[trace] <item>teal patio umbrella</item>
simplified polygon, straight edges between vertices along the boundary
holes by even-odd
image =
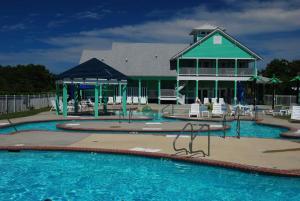
[[[299,91],[300,79],[300,75],[295,76],[291,81],[293,82],[296,81],[297,85],[296,103],[299,104]]]
[[[275,86],[280,83],[283,82],[279,79],[273,74],[272,78],[269,80],[269,83],[272,84],[273,93],[272,96],[272,109],[274,109],[275,103]]]

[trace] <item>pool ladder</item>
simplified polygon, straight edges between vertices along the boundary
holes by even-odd
[[[17,132],[18,131],[14,124],[11,122],[9,118],[7,118],[7,120],[12,127],[14,128],[15,132]]]
[[[199,124],[187,123],[183,128],[180,133],[176,136],[173,142],[173,148],[177,155],[178,154],[184,152],[186,155],[191,154],[191,155],[195,155],[199,153],[202,153],[204,157],[206,156],[210,156],[210,125],[208,124]],[[193,145],[194,141],[200,132],[203,131],[204,128],[207,128],[208,136],[207,141],[208,145],[207,152],[204,152],[206,151],[200,149],[198,150],[194,150]],[[176,144],[178,139],[182,134],[186,133],[188,128],[190,129],[190,137],[189,146],[187,149],[186,147],[178,148]],[[197,127],[197,129],[194,128]]]
[[[130,108],[129,107],[128,114],[128,123],[131,123],[132,121],[133,114],[133,110]],[[122,110],[122,107],[119,111],[119,122],[120,124],[122,119],[123,121],[125,119],[125,115]]]
[[[238,107],[235,113],[236,127],[236,137],[239,138],[240,138],[240,111],[239,107]]]

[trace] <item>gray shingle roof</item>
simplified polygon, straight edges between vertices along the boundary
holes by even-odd
[[[115,69],[129,76],[176,76],[176,71],[170,69],[170,58],[181,50],[188,46],[185,44],[174,44],[152,43],[112,43],[112,50],[84,50],[81,56],[80,63],[84,62],[92,58],[97,58],[101,61],[109,65],[114,66]]]

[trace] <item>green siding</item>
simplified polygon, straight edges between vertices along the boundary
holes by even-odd
[[[253,56],[246,51],[235,44],[225,36],[218,32],[217,32],[211,36],[207,39],[199,44],[193,48],[184,53],[182,57],[185,58],[191,58],[195,57],[200,58],[202,57],[207,58],[250,58],[248,59],[254,58]],[[222,44],[213,44],[213,40],[214,36],[222,36]]]

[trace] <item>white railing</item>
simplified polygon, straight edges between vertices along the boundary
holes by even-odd
[[[218,75],[221,76],[234,76],[235,74],[235,69],[233,68],[218,68]],[[197,75],[195,67],[183,67],[179,69],[179,74],[182,75]],[[216,75],[216,68],[201,68],[201,66],[198,70],[198,75],[209,75],[213,76]],[[253,68],[238,68],[237,71],[237,75],[240,76],[252,76],[254,72]]]
[[[27,111],[31,109],[38,109],[48,107],[52,106],[51,105],[51,100],[55,100],[55,94],[51,93],[46,93],[48,94],[28,95],[0,95],[0,114]]]
[[[172,97],[176,96],[176,90],[174,89],[161,89],[161,94],[160,95],[164,97]]]
[[[288,105],[296,104],[296,96],[294,95],[275,95],[275,105],[285,105],[290,106]],[[264,95],[264,104],[267,105],[272,105],[273,99],[272,101],[273,97],[272,95]]]

